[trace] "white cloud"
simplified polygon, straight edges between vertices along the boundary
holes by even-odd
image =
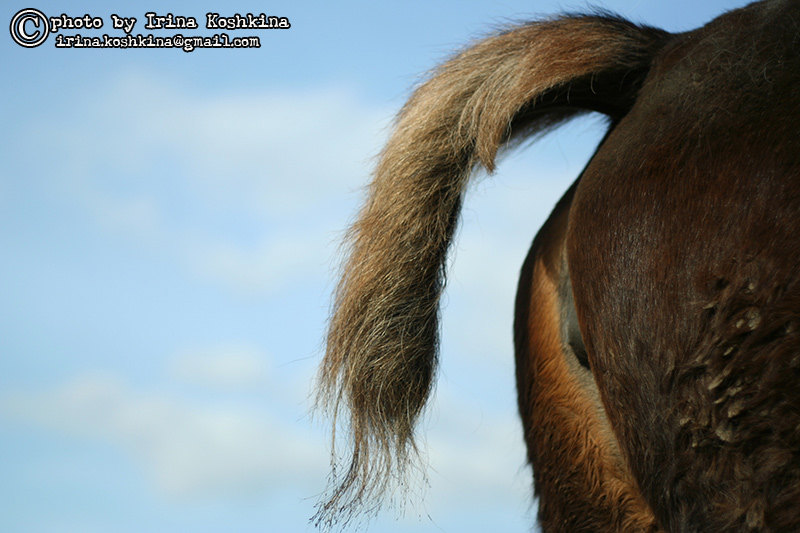
[[[79,377],[53,390],[41,393],[25,393],[5,394],[0,403],[0,412],[8,417],[79,437],[105,440],[126,450],[138,461],[160,492],[170,497],[225,496],[252,492],[283,490],[289,487],[311,487],[326,467],[326,451],[299,428],[281,422],[267,412],[240,407],[205,405],[161,391],[136,391],[115,378],[106,374]]]
[[[258,92],[202,92],[187,90],[174,80],[142,71],[131,71],[113,80],[99,80],[82,101],[41,118],[48,127],[37,127],[33,118],[27,146],[47,145],[52,157],[34,159],[34,172],[46,190],[57,190],[71,208],[88,212],[104,229],[129,238],[174,261],[193,274],[249,295],[277,290],[312,276],[325,279],[337,239],[354,209],[359,190],[369,179],[372,158],[382,146],[393,109],[365,105],[353,91],[338,86],[299,91],[266,89]]]
[[[71,117],[69,130],[56,128],[50,132],[50,144],[67,149],[74,169],[94,168],[100,181],[123,179],[124,174],[133,174],[149,185],[154,175],[179,187],[191,188],[191,200],[205,203],[208,209],[246,209],[257,216],[266,218],[309,213],[312,208],[325,207],[330,198],[362,185],[370,174],[370,157],[376,154],[384,142],[386,127],[393,114],[393,109],[371,107],[361,102],[353,91],[338,86],[299,91],[292,90],[205,94],[185,90],[171,80],[145,72],[129,72],[117,79],[98,86],[97,94],[89,96],[78,117]],[[112,175],[102,175],[103,166],[115,170]]]
[[[158,493],[170,499],[227,498],[291,490],[307,497],[309,514],[316,495],[323,489],[328,467],[328,439],[308,424],[284,421],[275,413],[286,410],[277,391],[267,409],[220,401],[202,401],[165,390],[139,390],[108,374],[92,374],[77,377],[48,391],[4,393],[0,398],[0,417],[78,438],[104,441],[127,452],[148,478]],[[411,493],[408,510],[424,508],[435,519],[464,508],[464,504],[520,508],[521,517],[529,500],[529,472],[525,467],[520,428],[512,411],[498,417],[487,417],[479,403],[455,394],[446,384],[433,412],[421,426],[423,450],[427,453],[431,490]]]
[[[240,389],[247,389],[266,386],[268,376],[267,357],[256,348],[243,344],[216,345],[208,348],[197,348],[183,351],[175,356],[170,363],[170,373],[175,377],[185,382],[213,388],[233,390]]]
[[[500,415],[490,415],[478,404],[459,398],[459,402],[447,404],[436,410],[446,419],[438,422],[443,428],[432,431],[428,441],[428,449],[435,476],[440,477],[449,490],[434,495],[436,504],[456,508],[469,501],[475,504],[498,504],[513,502],[523,505],[530,499],[531,473],[525,465],[526,456],[523,442],[521,425],[513,409]]]
[[[195,242],[184,252],[192,270],[206,278],[223,283],[243,294],[252,294],[274,289],[315,275],[326,274],[327,261],[332,249],[327,242],[325,233],[320,231],[307,234],[286,230],[276,237],[263,239],[255,245],[247,245],[216,241]]]
[[[111,230],[129,235],[139,240],[152,243],[163,242],[165,235],[165,223],[164,216],[154,197],[143,195],[128,197],[115,197],[96,191],[87,191],[82,198],[85,205],[92,210],[94,215],[104,223]]]

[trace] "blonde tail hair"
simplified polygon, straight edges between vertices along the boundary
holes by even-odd
[[[477,43],[435,70],[429,80],[420,86],[401,110],[392,135],[380,157],[366,202],[346,238],[348,254],[335,295],[325,354],[319,374],[319,403],[336,417],[346,413],[352,449],[348,464],[342,472],[335,466],[332,490],[318,508],[316,524],[326,526],[349,521],[357,511],[377,509],[392,480],[401,479],[415,452],[414,427],[430,393],[437,362],[439,301],[444,284],[446,255],[458,221],[462,197],[470,175],[479,165],[492,173],[499,148],[510,141],[538,133],[577,114],[590,110],[601,111],[617,121],[629,108],[648,69],[652,55],[663,43],[665,33],[606,15],[570,16],[522,25]]]

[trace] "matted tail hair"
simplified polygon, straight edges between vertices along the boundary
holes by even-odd
[[[315,516],[317,525],[328,526],[349,521],[357,511],[376,510],[392,480],[401,479],[415,452],[413,429],[430,393],[437,360],[439,299],[443,289],[446,255],[458,220],[463,192],[474,169],[480,165],[492,173],[499,148],[510,141],[538,133],[584,111],[599,111],[618,121],[629,109],[656,53],[668,34],[653,28],[638,26],[609,14],[565,17],[522,25],[477,43],[435,70],[429,80],[418,88],[400,112],[392,136],[381,154],[365,205],[347,235],[348,256],[337,288],[319,378],[319,405],[330,410],[335,420],[346,408],[353,451],[343,473],[334,466],[333,487]]]

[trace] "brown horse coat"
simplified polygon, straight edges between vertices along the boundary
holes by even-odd
[[[353,446],[351,459],[317,517],[326,525],[379,498],[414,455],[413,426],[429,394],[437,360],[438,310],[446,254],[456,225],[465,184],[476,165],[492,170],[498,148],[585,111],[598,111],[610,117],[610,129],[592,159],[538,234],[523,267],[517,299],[515,334],[519,406],[540,505],[539,518],[544,531],[800,531],[800,70],[800,1],[770,0],[730,12],[695,31],[673,35],[607,15],[573,16],[523,25],[478,43],[439,68],[405,105],[378,165],[367,201],[349,235],[349,255],[338,287],[320,377],[320,399],[336,413],[345,412]]]

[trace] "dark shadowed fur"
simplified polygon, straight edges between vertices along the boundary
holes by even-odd
[[[378,163],[367,199],[347,238],[348,255],[336,293],[320,375],[319,400],[347,430],[352,448],[346,465],[335,468],[332,489],[315,518],[321,526],[347,521],[358,511],[377,509],[385,492],[399,481],[415,455],[413,429],[430,393],[437,360],[439,301],[444,283],[444,267],[468,178],[479,165],[492,172],[499,148],[586,111],[598,111],[610,117],[610,131],[590,163],[538,235],[521,274],[515,325],[519,404],[545,531],[656,531],[800,530],[800,387],[800,323],[800,241],[799,40],[800,2],[769,1],[727,14],[695,32],[673,35],[606,15],[574,16],[523,25],[478,43],[435,70],[404,107]]]
[[[800,531],[800,340],[795,325],[800,317],[800,23],[800,1],[773,1],[755,4],[722,16],[704,27],[674,40],[658,54],[631,110],[609,134],[583,174],[572,203],[566,246],[575,304],[595,380],[624,457],[661,526],[670,531]]]

